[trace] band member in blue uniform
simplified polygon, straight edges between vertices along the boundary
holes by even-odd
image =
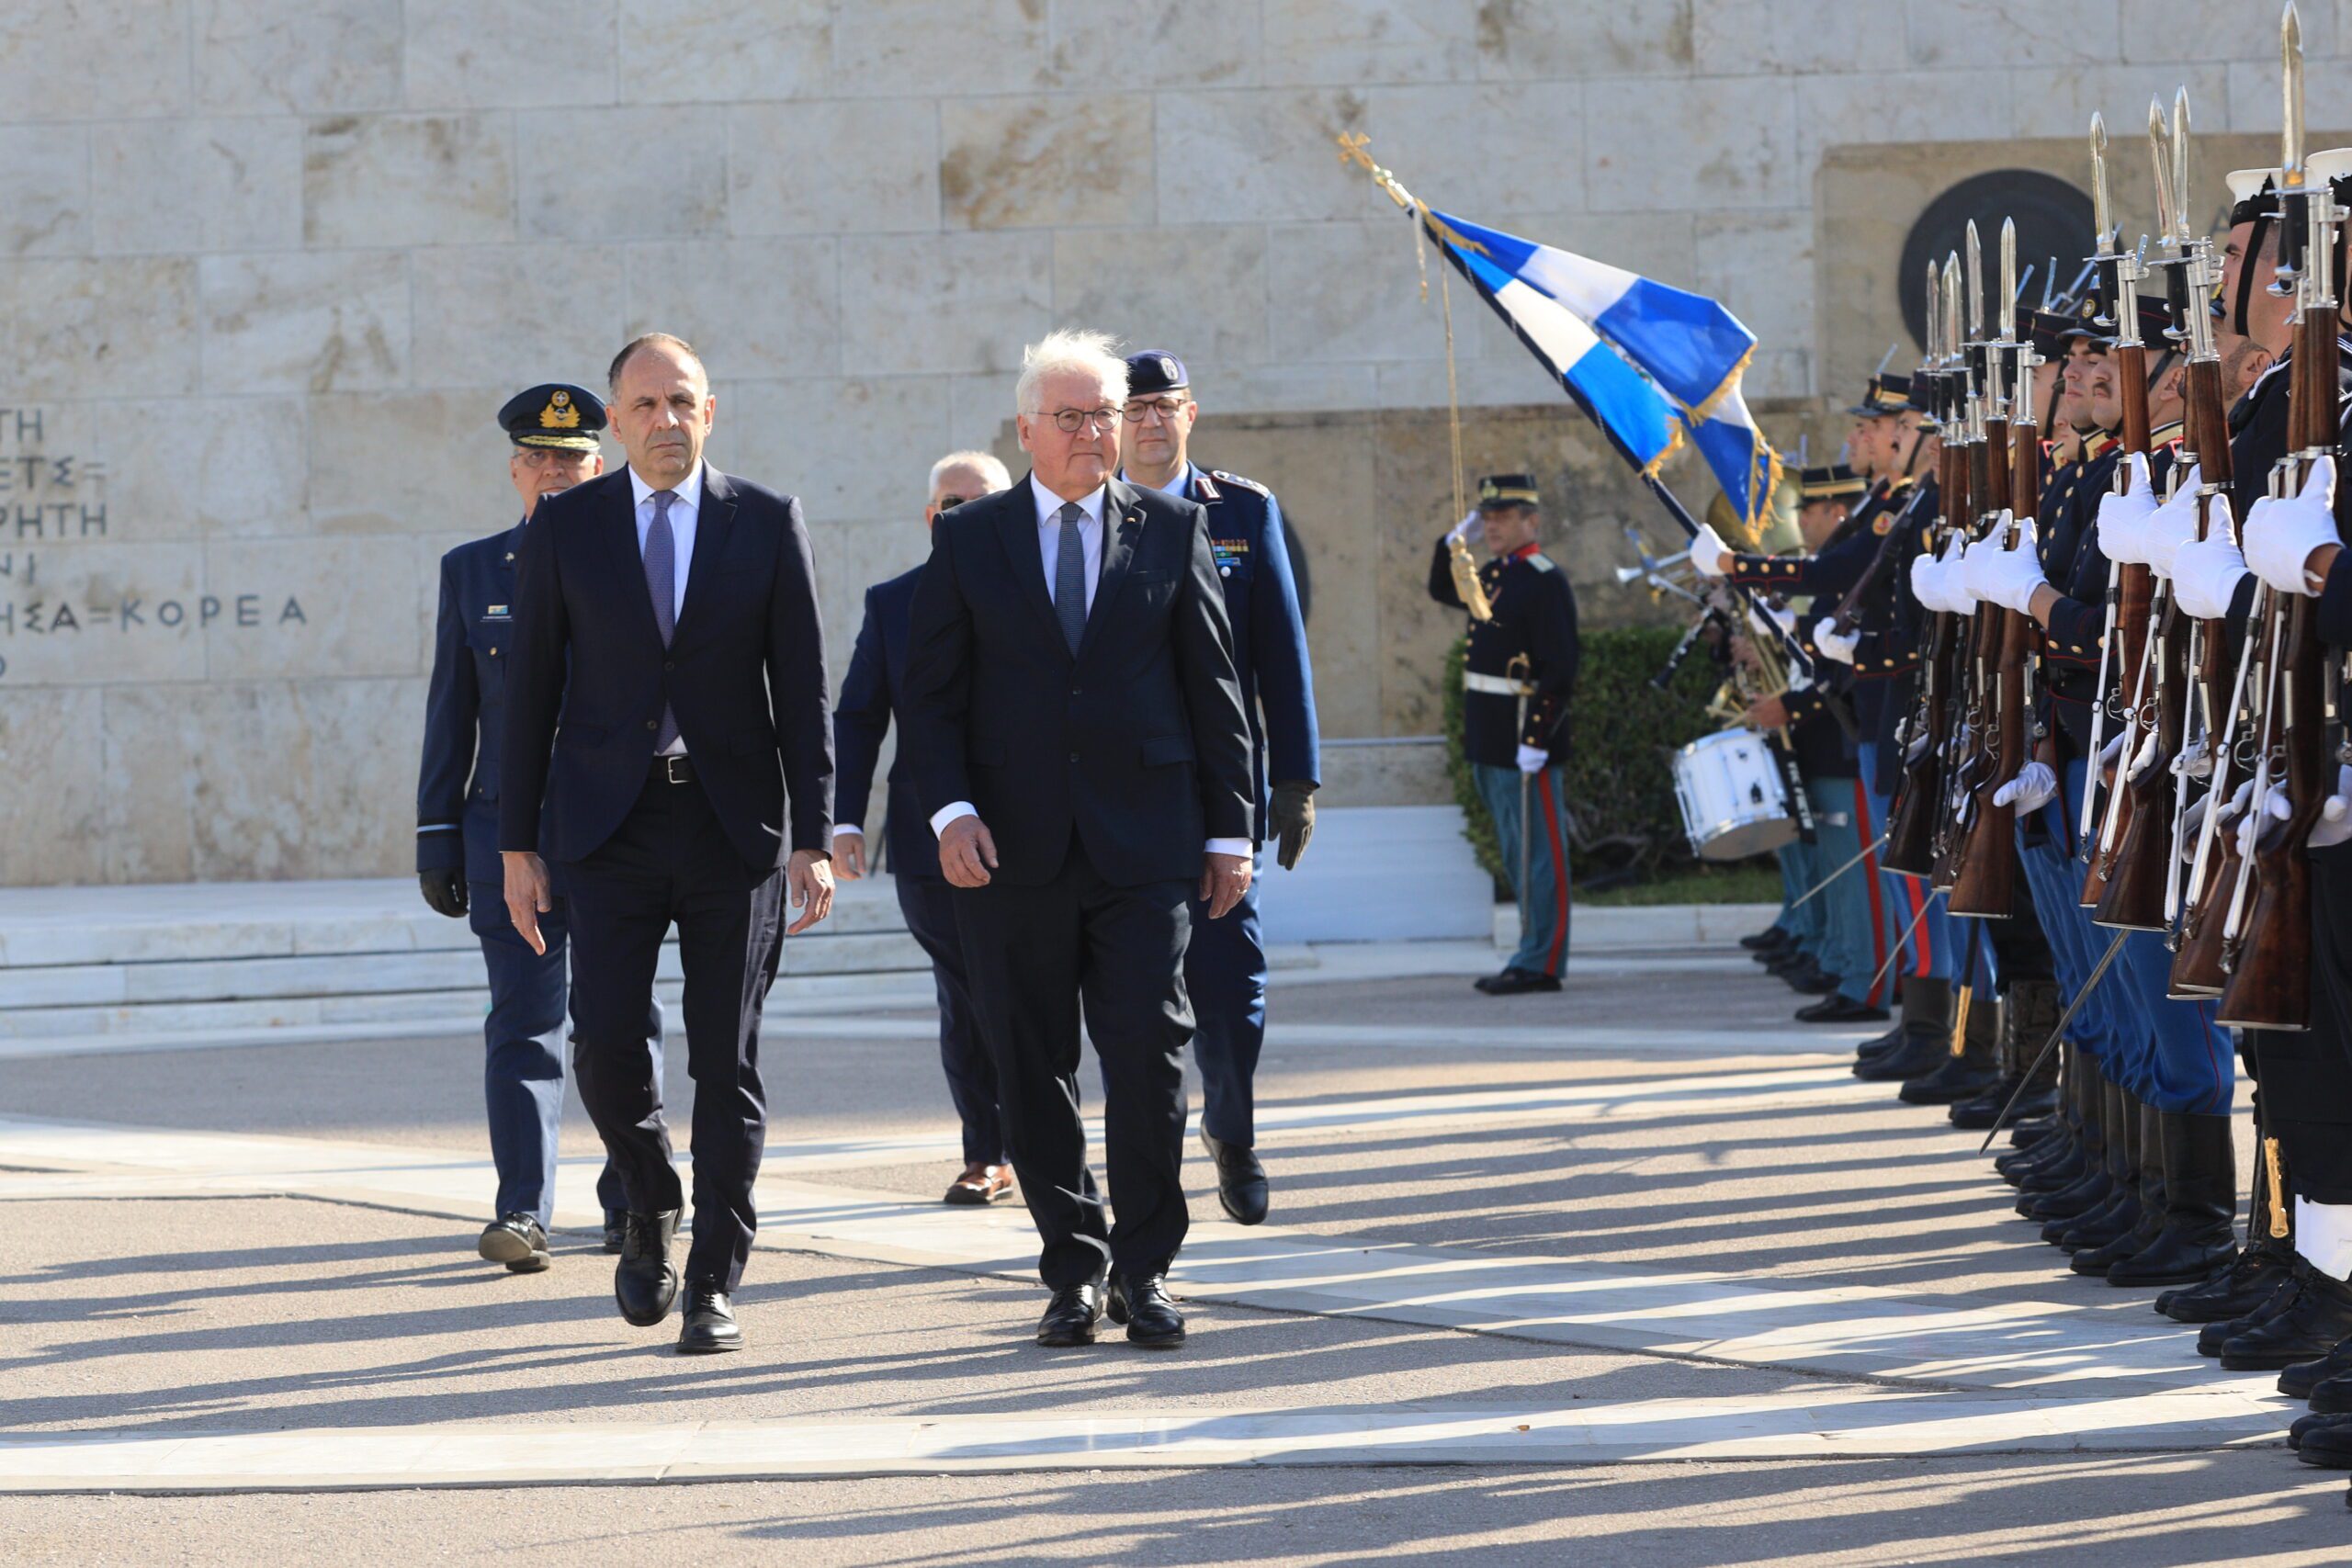
[[[1580,656],[1575,600],[1566,576],[1537,547],[1542,502],[1532,476],[1508,473],[1481,479],[1476,508],[1434,545],[1428,592],[1438,604],[1471,610],[1464,669],[1464,741],[1481,796],[1494,820],[1505,865],[1514,881],[1522,915],[1521,945],[1502,972],[1474,983],[1482,993],[1499,995],[1559,991],[1569,939],[1569,842],[1564,788],[1569,739],[1566,720]],[[1476,528],[1492,558],[1476,570],[1492,615],[1481,619],[1454,580],[1453,548]]]
[[[1234,661],[1251,729],[1258,842],[1275,840],[1278,865],[1292,870],[1311,836],[1319,775],[1318,732],[1304,622],[1279,502],[1264,486],[1223,470],[1205,471],[1189,460],[1189,435],[1198,414],[1185,367],[1171,355],[1150,350],[1130,356],[1123,479],[1138,488],[1159,490],[1204,506],[1233,633]],[[1254,1074],[1263,1043],[1268,968],[1255,879],[1230,917],[1212,920],[1196,899],[1184,976],[1197,1020],[1193,1051],[1204,1086],[1201,1139],[1217,1171],[1220,1205],[1238,1224],[1257,1224],[1268,1214],[1268,1180],[1254,1150]]]
[[[1013,1182],[998,1110],[996,1072],[979,1036],[956,925],[953,893],[940,872],[936,843],[914,795],[911,766],[902,756],[894,760],[887,785],[887,859],[907,926],[932,963],[939,1010],[941,1061],[962,1130],[963,1171],[947,1189],[943,1201],[955,1205],[987,1205],[1011,1195]],[[881,746],[895,716],[906,665],[912,602],[921,566],[866,590],[864,617],[834,713],[836,764],[833,860],[842,880],[859,880],[869,869],[864,825]],[[961,451],[944,457],[933,467],[924,519],[928,528],[945,509],[1010,488],[1011,479],[1002,462],[986,451]]]
[[[508,471],[524,510],[514,527],[455,548],[444,556],[418,796],[417,866],[424,900],[445,917],[469,918],[484,953],[492,999],[485,1025],[485,1089],[492,1157],[499,1179],[493,1218],[477,1243],[481,1257],[524,1273],[546,1269],[564,1081],[563,1027],[567,1010],[566,926],[560,903],[542,922],[548,951],[536,954],[516,933],[504,910],[496,830],[505,668],[512,650],[516,553],[539,500],[602,472],[599,435],[607,422],[604,405],[591,391],[566,384],[546,384],[517,393],[497,415],[514,445]],[[598,1182],[606,1251],[617,1251],[625,1197],[609,1160]],[[662,1013],[653,1000],[646,1027],[657,1063],[661,1055]]]

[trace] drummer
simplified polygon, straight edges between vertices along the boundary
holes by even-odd
[[[1569,936],[1569,841],[1565,794],[1568,738],[1566,717],[1579,660],[1576,604],[1566,575],[1538,547],[1543,517],[1537,486],[1527,474],[1502,474],[1480,480],[1476,505],[1434,547],[1429,576],[1429,595],[1439,604],[1469,611],[1464,698],[1464,744],[1482,799],[1494,821],[1501,854],[1520,905],[1521,922],[1519,948],[1500,973],[1475,981],[1476,990],[1494,996],[1560,991]],[[1453,551],[1475,538],[1491,557],[1474,571],[1490,614],[1482,617],[1456,583]]]
[[[1785,694],[1764,696],[1748,708],[1745,721],[1753,728],[1779,736],[1794,759],[1810,807],[1815,839],[1797,861],[1810,873],[1809,885],[1797,895],[1820,912],[1809,924],[1813,938],[1769,965],[1797,991],[1818,998],[1794,1014],[1802,1021],[1847,1024],[1887,1019],[1885,954],[1875,856],[1864,852],[1861,830],[1870,816],[1859,773],[1856,728],[1848,699],[1796,671]],[[1799,480],[1799,527],[1804,549],[1816,558],[1837,540],[1869,488],[1865,478],[1842,464],[1803,469]],[[1809,626],[1835,607],[1835,600],[1817,593],[1796,624]]]

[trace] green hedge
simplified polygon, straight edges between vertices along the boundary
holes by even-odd
[[[1693,864],[1673,788],[1670,761],[1673,750],[1718,727],[1703,711],[1722,676],[1703,652],[1694,652],[1665,692],[1649,684],[1682,635],[1673,627],[1633,627],[1585,632],[1577,685],[1567,718],[1571,741],[1565,795],[1575,818],[1572,856],[1578,877],[1617,882],[1651,876]],[[1462,667],[1466,645],[1458,639],[1449,651],[1444,687],[1444,724],[1454,796],[1464,811],[1465,831],[1479,860],[1501,886],[1508,886],[1491,820],[1477,793],[1462,750]]]

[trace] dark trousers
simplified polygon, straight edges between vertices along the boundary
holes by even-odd
[[[1219,1141],[1246,1148],[1254,1145],[1254,1076],[1264,1041],[1268,967],[1263,944],[1257,881],[1254,877],[1239,904],[1220,919],[1210,920],[1206,905],[1194,897],[1189,903],[1191,934],[1184,962],[1185,987],[1197,1019],[1193,1051],[1204,1084],[1204,1127]]]
[[[2278,1137],[2290,1191],[2317,1203],[2352,1204],[2352,842],[2310,852],[2313,918],[2311,973],[2311,1029],[2301,1032],[2245,1032],[2258,1065],[2265,1134]]]
[[[783,873],[745,867],[697,784],[672,784],[655,777],[614,835],[588,857],[565,867],[574,949],[575,1069],[582,1100],[621,1173],[631,1211],[662,1212],[684,1206],[663,1113],[661,1084],[641,1026],[662,943],[673,922],[678,929],[689,1074],[696,1089],[692,1120],[693,1234],[684,1276],[735,1290],[757,1224],[752,1192],[764,1141],[764,1099],[758,1064],[759,1017],[781,957]]]
[[[952,1100],[961,1123],[963,1156],[967,1163],[1002,1164],[1006,1150],[1000,1122],[996,1070],[982,1043],[968,985],[956,916],[956,891],[943,879],[899,875],[895,878],[898,899],[910,931],[932,963],[939,1013],[941,1061]]]
[[[490,1141],[497,1180],[495,1214],[529,1213],[545,1227],[551,1222],[565,1070],[562,1043],[567,996],[567,919],[563,898],[539,919],[546,953],[535,953],[512,926],[500,883],[471,882],[469,892],[469,920],[482,948],[492,998],[485,1022],[484,1088]],[[597,1183],[598,1201],[608,1213],[627,1208],[619,1170],[608,1157]],[[654,1076],[661,1072],[663,1016],[656,999],[643,1018]]]
[[[959,929],[983,1039],[996,1064],[1001,1122],[1020,1187],[1041,1236],[1040,1275],[1054,1290],[1083,1282],[1110,1267],[1125,1277],[1156,1274],[1171,1262],[1189,1227],[1180,1173],[1186,1111],[1181,1054],[1193,1029],[1182,976],[1191,887],[1180,880],[1116,887],[1102,879],[1075,837],[1058,874],[1041,886],[1015,886],[999,880],[983,888],[956,890]],[[1105,1168],[1117,1223],[1105,1226],[1102,1200],[1089,1169],[1078,1082],[1081,1007],[1104,1077]]]

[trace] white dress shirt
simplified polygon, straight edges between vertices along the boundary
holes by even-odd
[[[673,626],[682,613],[695,544],[703,482],[704,464],[698,459],[693,470],[673,488],[673,497],[667,513],[673,541]],[[655,513],[654,489],[631,466],[628,471],[634,500],[635,534],[642,559]],[[682,735],[659,754],[684,756],[687,751]]]
[[[1094,601],[1102,565],[1107,487],[1100,487],[1078,502],[1083,513],[1078,525],[1084,558],[1084,583],[1089,612]],[[1065,502],[1037,480],[1034,473],[1028,478],[1035,510],[1045,581],[1048,598],[1052,599],[1058,563],[1061,531],[1060,511]],[[936,836],[960,818],[978,815],[968,801],[956,801],[940,809],[929,819]],[[1254,847],[1248,839],[1210,839],[1204,844],[1205,852],[1250,857]],[[1181,496],[1182,484],[1190,478],[1188,467],[1167,490]]]

